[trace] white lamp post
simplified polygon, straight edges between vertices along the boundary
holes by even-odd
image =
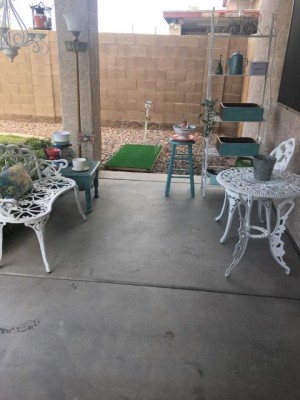
[[[77,111],[78,133],[78,145],[79,157],[83,156],[82,155],[82,147],[80,138],[82,133],[81,130],[81,113],[80,94],[79,71],[79,62],[78,53],[86,51],[88,47],[88,43],[84,42],[80,42],[78,38],[80,34],[83,30],[82,16],[78,14],[74,13],[67,14],[62,14],[66,21],[68,31],[72,33],[74,37],[72,41],[65,41],[66,49],[69,51],[75,52],[76,68],[76,78],[77,100]]]

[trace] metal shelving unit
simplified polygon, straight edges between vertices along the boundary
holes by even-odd
[[[243,23],[246,21],[241,17],[239,25],[239,16],[242,11],[236,10],[232,12],[232,17],[229,17],[228,25],[221,32],[216,28],[215,13],[215,9],[212,10],[209,41],[207,85],[206,90],[206,99],[214,98],[214,93],[212,93],[212,81],[217,78],[236,77],[247,77],[251,79],[262,79],[261,92],[261,104],[264,109],[264,117],[262,121],[222,121],[221,117],[216,118],[218,123],[242,122],[253,123],[257,124],[257,132],[256,139],[259,143],[263,143],[268,126],[268,115],[272,104],[271,93],[271,82],[273,58],[276,38],[275,25],[276,15],[273,13],[270,27],[265,28],[266,35],[262,33],[259,28],[259,21],[255,20],[251,21],[249,34],[238,34],[245,31]],[[215,74],[213,70],[215,43],[215,39],[228,39],[228,37],[256,40],[267,40],[266,60],[268,63],[268,72],[264,75],[251,75],[248,73],[241,75],[236,75],[225,73],[221,75]],[[208,162],[210,157],[220,157],[217,149],[209,143],[209,137],[204,137],[203,142],[202,173],[201,180],[202,196],[206,197],[207,175]],[[234,31],[230,31],[230,26],[232,26],[234,20]],[[249,26],[249,20],[247,22]]]

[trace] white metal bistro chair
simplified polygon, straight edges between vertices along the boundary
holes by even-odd
[[[230,230],[235,212],[240,202],[239,194],[229,190],[226,190],[222,208],[220,213],[215,219],[217,222],[221,219],[225,212],[227,206],[228,204],[228,214],[226,226],[224,233],[220,240],[220,243],[225,243]],[[276,157],[276,162],[274,166],[274,171],[284,171],[287,167],[291,159],[295,149],[295,140],[296,139],[292,138],[287,140],[280,143],[269,155]],[[262,220],[262,209],[260,201],[258,204],[258,215],[261,222]],[[267,216],[267,223],[269,223],[269,216]]]

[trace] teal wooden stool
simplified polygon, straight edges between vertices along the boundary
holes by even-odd
[[[184,141],[178,141],[171,139],[169,142],[171,146],[171,155],[169,164],[168,169],[166,185],[165,192],[165,196],[168,197],[169,195],[171,182],[172,178],[185,178],[190,180],[190,184],[191,196],[195,198],[194,181],[193,166],[192,151],[192,147],[195,142],[194,140]],[[176,160],[188,162],[188,169],[184,168],[178,168],[175,164]]]

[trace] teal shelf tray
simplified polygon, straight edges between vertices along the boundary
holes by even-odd
[[[258,122],[263,121],[263,117],[264,109],[257,104],[253,103],[224,103],[220,102],[220,112],[219,114],[222,121],[245,122]]]
[[[251,156],[255,155],[259,153],[259,143],[254,139],[250,137],[225,137],[220,136],[217,140],[216,147],[220,155],[227,156]]]

